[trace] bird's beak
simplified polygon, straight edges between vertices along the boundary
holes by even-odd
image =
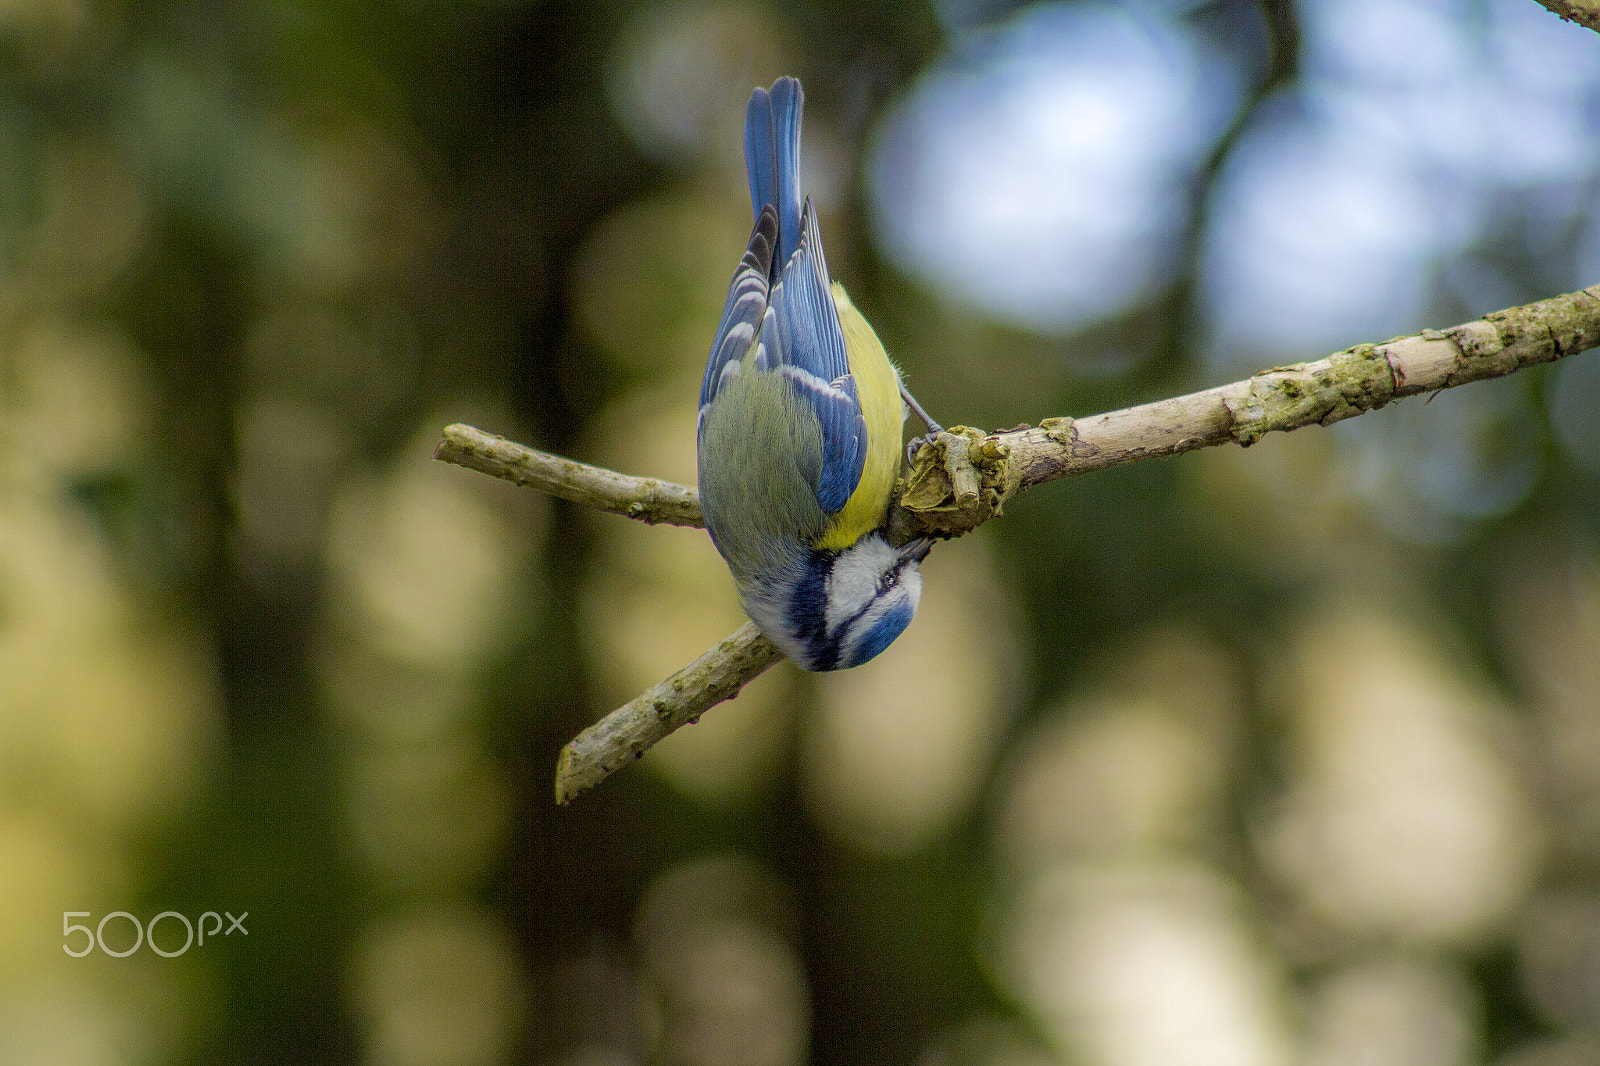
[[[929,537],[918,537],[905,543],[899,550],[902,558],[910,562],[920,563],[928,555],[934,541]]]

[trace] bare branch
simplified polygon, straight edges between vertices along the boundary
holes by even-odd
[[[1600,0],[1538,0],[1541,5],[1562,18],[1582,25],[1600,34]]]
[[[918,453],[906,481],[898,512],[890,516],[891,540],[902,541],[916,535],[959,536],[998,514],[1010,495],[1046,481],[1232,442],[1248,447],[1270,432],[1329,424],[1379,408],[1397,399],[1503,375],[1600,345],[1600,284],[1581,291],[1486,315],[1481,319],[1441,331],[1428,330],[1380,344],[1364,344],[1315,362],[1271,369],[1244,380],[1182,396],[1079,419],[1049,418],[1038,425],[992,435],[958,426]],[[955,486],[972,484],[969,467],[978,469],[980,490],[958,492]]]
[[[563,804],[594,785],[681,726],[695,722],[707,708],[736,696],[743,686],[780,660],[783,653],[750,622],[746,622],[741,628],[687,666],[597,722],[564,747],[559,758],[555,786],[556,802]]]
[[[434,455],[438,459],[485,473],[574,502],[645,522],[700,527],[704,524],[695,490],[672,482],[626,475],[536,450],[464,424],[447,425]]]
[[[1331,424],[1401,399],[1505,374],[1600,346],[1600,284],[1440,331],[1431,330],[1379,344],[1364,344],[1311,363],[1275,368],[1231,384],[1083,419],[1057,418],[998,434],[956,426],[919,451],[901,483],[889,517],[890,539],[899,543],[916,535],[958,537],[1001,513],[1004,502],[1017,492],[1054,479],[1227,443],[1249,446],[1271,432]],[[749,623],[689,666],[592,726],[564,749],[558,769],[556,799],[566,802],[671,732],[727,698],[782,657],[780,652]],[[466,426],[448,426],[437,457],[603,509],[652,522],[703,525],[695,490],[653,479],[633,478],[525,448]]]

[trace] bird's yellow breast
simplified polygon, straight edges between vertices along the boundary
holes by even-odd
[[[867,429],[867,451],[860,483],[815,546],[827,550],[841,550],[882,524],[901,460],[904,411],[899,391],[899,375],[869,323],[853,305],[841,284],[833,282],[831,288],[843,331],[850,370],[854,377]]]

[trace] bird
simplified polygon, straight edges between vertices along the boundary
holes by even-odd
[[[932,438],[942,431],[910,394],[871,326],[827,270],[815,207],[800,191],[800,144],[804,95],[797,79],[783,76],[768,89],[755,88],[747,105],[743,144],[755,224],[728,291],[702,381],[696,434],[698,490],[707,529],[732,574],[744,610],[757,627],[794,663],[809,671],[851,668],[875,658],[908,627],[920,602],[921,564],[933,543],[926,536],[891,545],[885,527],[908,408],[916,413]]]

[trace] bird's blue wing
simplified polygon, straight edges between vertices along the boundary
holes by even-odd
[[[844,336],[833,298],[813,207],[808,198],[805,203],[799,244],[780,272],[761,331],[772,367],[791,382],[797,396],[809,404],[816,414],[823,436],[822,465],[816,490],[819,505],[830,514],[842,509],[860,482],[867,451],[867,432],[854,378],[850,371]]]
[[[741,361],[753,345],[758,345],[755,369],[767,369],[771,364],[763,343],[763,323],[768,313],[773,259],[778,237],[778,220],[774,209],[768,205],[759,213],[745,252],[731,282],[724,310],[715,335],[703,380],[700,401],[701,418],[727,376],[741,371]]]
[[[867,432],[833,296],[813,207],[808,199],[802,203],[799,179],[800,125],[804,100],[798,81],[781,77],[770,90],[756,88],[746,109],[745,144],[747,171],[756,222],[747,250],[734,277],[702,383],[700,418],[730,375],[752,371],[780,373],[791,385],[794,395],[814,410],[822,433],[822,460],[814,490],[820,508],[830,515],[841,510],[860,483],[867,450]],[[754,361],[741,362],[754,346]]]

